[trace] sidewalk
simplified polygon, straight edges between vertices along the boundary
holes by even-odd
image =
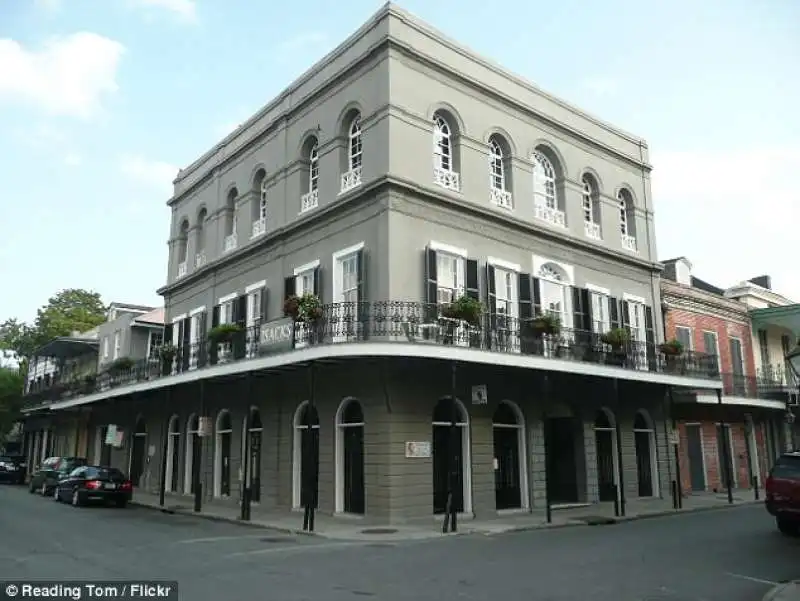
[[[795,580],[786,583],[780,584],[774,587],[763,597],[763,601],[800,601],[800,580]]]
[[[264,510],[255,505],[251,508],[251,521],[239,520],[240,508],[236,501],[211,501],[204,499],[202,512],[194,513],[192,498],[180,495],[166,495],[164,507],[160,507],[158,495],[136,490],[132,504],[177,514],[190,515],[252,527],[260,527],[293,534],[316,535],[331,539],[384,541],[425,539],[442,537],[440,516],[389,524],[369,517],[349,516],[337,517],[318,512],[315,517],[315,532],[302,532],[303,513],[296,511]],[[580,525],[597,525],[729,507],[726,494],[705,493],[684,497],[682,510],[673,510],[671,499],[638,499],[627,503],[625,516],[615,518],[613,503],[601,503],[552,509],[552,523],[547,523],[544,508],[538,508],[528,511],[475,518],[459,518],[457,534],[479,534],[492,535],[509,532]],[[734,506],[757,503],[750,491],[739,491],[734,497]]]

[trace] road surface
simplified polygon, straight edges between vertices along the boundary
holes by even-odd
[[[382,601],[431,600],[568,601],[758,601],[774,582],[800,577],[800,540],[781,537],[761,506],[749,506],[601,526],[583,526],[489,536],[473,535],[394,543],[334,541],[167,514],[143,508],[77,508],[28,494],[26,489],[0,485],[0,579],[178,580],[181,598],[192,601],[268,599],[274,601],[376,599]]]

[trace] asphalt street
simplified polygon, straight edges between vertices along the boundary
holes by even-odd
[[[757,601],[776,582],[800,577],[800,540],[780,536],[762,506],[748,506],[602,526],[585,526],[494,535],[468,535],[395,543],[334,541],[167,514],[143,508],[77,508],[28,494],[27,489],[0,485],[0,579],[178,580],[181,598],[192,601],[269,599],[274,601],[379,599],[383,601],[408,600],[597,601]]]

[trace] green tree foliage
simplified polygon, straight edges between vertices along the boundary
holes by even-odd
[[[24,378],[17,368],[0,368],[0,441],[2,441],[13,425],[19,418],[22,405],[22,401]]]
[[[36,318],[32,325],[10,318],[0,325],[0,349],[15,352],[20,360],[30,358],[36,348],[57,337],[70,335],[75,331],[84,332],[105,321],[107,309],[98,293],[81,289],[65,289],[52,296],[45,305],[38,309]]]

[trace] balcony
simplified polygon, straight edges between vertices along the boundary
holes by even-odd
[[[195,256],[195,268],[199,268],[206,264],[207,261],[205,250],[198,251]]]
[[[341,175],[341,179],[340,194],[347,192],[361,185],[362,181],[362,167],[357,167]]]
[[[294,326],[290,354],[311,346],[375,343],[399,343],[464,348],[503,354],[511,354],[587,364],[603,365],[622,369],[667,374],[719,381],[716,356],[686,351],[676,363],[659,352],[657,345],[640,342],[630,342],[620,349],[614,350],[602,343],[600,334],[587,331],[562,329],[558,335],[543,335],[535,331],[530,320],[488,318],[485,314],[476,326],[440,316],[438,305],[398,301],[385,301],[372,303],[340,303],[322,306],[322,317],[311,323],[297,322]],[[104,391],[109,387],[169,377],[174,374],[224,363],[246,361],[259,356],[260,323],[238,331],[226,345],[212,344],[207,340],[178,347],[175,360],[143,359],[123,373],[101,373],[94,379],[74,382],[50,396],[51,400]]]
[[[490,199],[491,203],[500,208],[511,210],[513,209],[513,198],[511,192],[503,189],[491,187],[490,190]]]
[[[187,262],[185,259],[184,261],[178,264],[177,273],[177,277],[180,278],[186,276],[188,272],[188,267]]]
[[[223,252],[229,252],[235,250],[237,247],[238,242],[236,233],[228,234],[224,239]]]
[[[757,399],[784,401],[788,399],[788,392],[793,392],[797,389],[783,377],[775,378],[773,374],[759,373],[755,376],[748,376],[730,373],[722,373],[723,388],[722,393],[726,396]]]
[[[638,252],[637,245],[637,241],[635,236],[630,235],[626,234],[621,234],[621,242],[623,249],[627,250],[631,252]]]
[[[433,179],[434,183],[446,189],[458,192],[460,189],[460,174],[453,171],[440,168],[434,168]]]
[[[584,229],[586,237],[595,240],[602,240],[600,224],[588,221],[584,221]]]
[[[262,235],[266,233],[266,219],[267,218],[263,217],[253,222],[252,227],[252,231],[251,238],[255,238]]]
[[[562,228],[566,227],[565,212],[555,208],[549,207],[545,205],[537,204],[535,208],[534,216],[538,219],[547,223],[550,225]]]
[[[301,196],[300,209],[301,214],[309,211],[314,209],[318,207],[318,198],[319,196],[318,189],[315,189]]]

